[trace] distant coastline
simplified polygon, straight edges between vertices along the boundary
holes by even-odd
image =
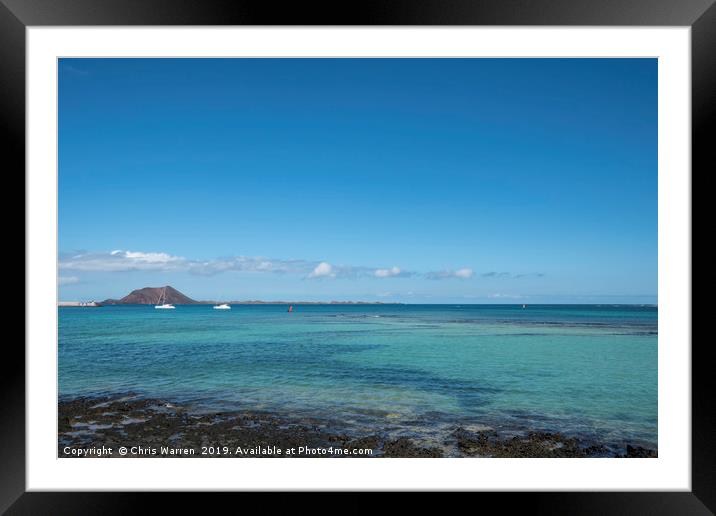
[[[156,305],[162,299],[166,302],[178,305],[210,305],[220,303],[226,303],[232,305],[336,305],[399,305],[405,303],[372,301],[290,301],[276,300],[272,301],[256,300],[227,301],[223,300],[208,300],[198,301],[190,298],[169,285],[162,287],[146,287],[134,290],[121,299],[107,299],[103,301],[58,301],[58,307],[95,307],[121,305]]]
[[[402,305],[406,303],[392,302],[352,301],[286,301],[278,300],[274,301],[252,300],[234,301],[212,300],[204,300],[202,301],[195,301],[191,303],[171,303],[177,305],[213,305],[219,303],[226,303],[230,305]],[[124,303],[103,301],[94,304],[98,306],[133,305],[150,304],[155,303]],[[79,306],[79,302],[59,302],[58,306]]]
[[[94,307],[124,305],[153,305],[160,304],[160,300],[176,305],[210,305],[224,303],[231,305],[380,305],[384,306],[407,305],[416,303],[380,301],[373,301],[351,300],[346,301],[332,300],[309,301],[305,300],[236,300],[228,301],[224,299],[208,300],[194,300],[169,285],[162,287],[146,287],[134,290],[122,298],[118,299],[109,298],[102,301],[58,301],[58,307]],[[528,306],[545,305],[551,305],[555,303],[545,303],[533,302],[527,305],[520,301],[515,301],[511,303],[427,303],[431,304],[467,305],[478,304],[508,304]],[[595,306],[605,305],[620,306],[641,306],[658,308],[658,303],[587,303],[584,305]],[[582,303],[567,303],[571,304],[584,304]]]

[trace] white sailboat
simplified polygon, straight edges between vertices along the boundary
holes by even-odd
[[[175,309],[175,306],[169,303],[166,303],[166,286],[163,290],[158,302],[160,304],[156,305],[155,304],[155,309]],[[161,301],[164,300],[164,302]]]
[[[231,308],[231,306],[230,305],[226,303],[222,303],[222,304],[215,305],[214,304],[213,309],[218,310],[230,310]]]

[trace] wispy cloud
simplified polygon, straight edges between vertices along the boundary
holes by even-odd
[[[59,276],[57,282],[59,286],[75,284],[79,282],[79,278],[75,276]]]
[[[394,278],[418,277],[432,280],[443,280],[450,279],[467,280],[476,276],[474,269],[467,267],[423,272],[406,270],[396,265],[389,267],[372,267],[357,265],[333,264],[327,261],[296,259],[279,259],[256,256],[236,256],[199,260],[157,251],[134,251],[117,249],[109,252],[87,252],[61,253],[59,263],[60,270],[71,272],[63,277],[76,278],[72,273],[83,272],[123,272],[136,271],[181,272],[205,276],[210,276],[227,272],[290,274],[302,276],[307,279],[342,279],[373,278],[379,280]],[[514,274],[507,272],[486,272],[479,275],[483,278],[509,278],[542,277],[543,273]]]
[[[183,270],[188,262],[184,258],[163,253],[152,252],[148,253],[116,250],[110,252],[60,254],[59,269],[92,272],[114,272],[138,270],[152,270],[156,271],[171,270]]]
[[[414,275],[413,272],[403,270],[396,266],[389,268],[378,268],[373,271],[373,276],[377,278],[404,277],[409,277]]]
[[[508,278],[517,279],[531,277],[543,277],[545,273],[523,273],[515,274],[507,272],[487,272],[481,274],[482,277],[487,278]]]
[[[208,276],[226,272],[243,272],[289,274],[298,274],[310,279],[325,278],[349,278],[370,277],[377,278],[408,277],[415,274],[397,267],[382,268],[348,265],[335,265],[327,262],[296,259],[277,259],[262,257],[238,256],[201,260],[191,259],[163,252],[150,252],[119,250],[108,252],[87,252],[65,253],[60,255],[59,267],[63,270],[85,272],[117,272],[140,271],[175,272],[187,272],[192,274]]]
[[[492,271],[490,272],[482,273],[481,276],[485,278],[494,278],[511,277],[510,273],[506,272],[498,272]]]
[[[363,266],[343,265],[335,265],[325,262],[321,262],[308,274],[307,278],[338,278],[345,279],[368,278],[376,278],[381,279],[398,277],[403,278],[415,275],[413,272],[404,270],[396,266],[389,268],[375,268]]]
[[[193,274],[204,275],[213,275],[225,272],[239,272],[284,274],[288,273],[305,274],[310,273],[317,263],[303,260],[288,260],[272,259],[264,257],[257,257],[237,256],[231,257],[200,261],[187,261],[187,271]]]
[[[470,268],[461,268],[456,270],[450,270],[432,271],[425,274],[425,278],[433,280],[439,280],[456,278],[461,279],[471,279],[474,275],[474,271]]]
[[[318,263],[302,260],[276,260],[263,257],[255,257],[239,256],[206,260],[191,260],[183,257],[161,252],[143,252],[135,251],[116,250],[109,252],[93,252],[65,253],[60,256],[59,267],[63,270],[93,272],[161,271],[162,272],[187,272],[200,275],[212,275],[229,271],[246,272],[299,273],[308,274]]]
[[[518,294],[512,294],[496,293],[492,293],[487,295],[487,297],[491,299],[523,299],[527,296],[525,296]]]

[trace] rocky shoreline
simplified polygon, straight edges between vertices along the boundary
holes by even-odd
[[[392,438],[381,434],[352,435],[330,428],[321,420],[309,418],[289,418],[276,414],[259,411],[192,413],[186,408],[163,400],[143,398],[129,395],[121,397],[81,397],[58,402],[58,457],[241,457],[246,458],[275,457],[442,457],[446,456],[535,458],[540,457],[657,457],[657,451],[637,446],[626,445],[626,454],[616,455],[604,446],[584,443],[557,433],[534,432],[521,436],[503,437],[493,430],[472,431],[457,425],[442,447],[427,445],[405,437]]]

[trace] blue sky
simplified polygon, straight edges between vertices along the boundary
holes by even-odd
[[[582,303],[656,303],[657,286],[657,61],[653,59],[61,59],[59,65],[59,268],[60,300],[119,298],[135,288],[171,284],[194,299],[372,300],[423,303]]]

